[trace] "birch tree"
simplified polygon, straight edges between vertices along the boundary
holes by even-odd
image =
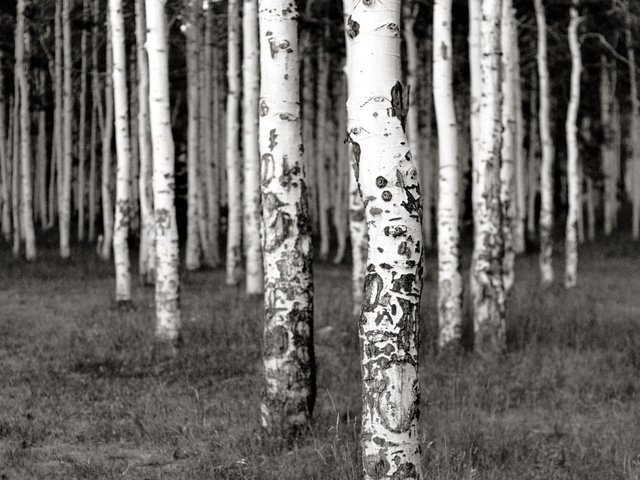
[[[347,24],[352,60],[348,107],[349,118],[348,127],[355,157],[354,170],[365,207],[369,243],[363,300],[359,326],[363,378],[362,453],[364,479],[422,479],[418,425],[419,399],[417,322],[422,284],[421,197],[417,171],[405,134],[408,104],[408,90],[401,84],[400,31],[401,5],[399,1],[385,2],[354,2]]]
[[[137,94],[138,98],[138,117],[139,159],[140,163],[139,176],[139,191],[141,224],[139,262],[139,274],[144,284],[153,284],[155,277],[155,232],[153,212],[153,192],[152,175],[153,171],[149,111],[149,68],[145,46],[146,40],[146,17],[144,0],[136,0],[135,7],[136,42],[137,54],[138,76]]]
[[[242,198],[239,135],[240,123],[239,119],[240,101],[240,63],[241,35],[240,0],[229,0],[227,17],[228,27],[228,50],[227,73],[228,90],[227,94],[226,137],[226,156],[228,207],[226,262],[226,285],[236,285],[240,280],[242,261]]]
[[[71,190],[73,147],[72,129],[73,125],[72,68],[73,68],[71,38],[70,0],[62,0],[62,24],[63,46],[63,59],[64,63],[62,93],[62,142],[63,146],[62,157],[62,169],[60,173],[62,178],[62,190],[61,194],[62,206],[60,214],[60,253],[62,258],[68,258],[70,254],[70,228],[71,206]]]
[[[131,302],[131,286],[130,263],[128,242],[131,208],[131,147],[130,138],[126,63],[124,21],[122,9],[122,0],[109,0],[109,12],[112,37],[113,65],[113,84],[115,119],[115,130],[117,157],[116,202],[114,232],[114,253],[116,284],[116,302]]]
[[[554,279],[554,274],[552,262],[553,245],[552,234],[554,221],[553,202],[553,167],[555,151],[551,134],[550,117],[550,97],[549,76],[547,58],[547,31],[545,8],[542,0],[534,0],[537,25],[537,62],[539,82],[539,125],[542,150],[542,156],[540,168],[540,185],[541,203],[539,224],[540,234],[540,264],[541,276],[543,284],[550,284]]]
[[[15,128],[19,128],[20,140],[20,167],[21,185],[20,218],[22,223],[19,227],[17,224],[14,228],[21,228],[24,236],[25,248],[25,255],[28,261],[36,258],[35,233],[33,219],[33,190],[31,168],[32,161],[31,138],[30,86],[27,72],[29,71],[30,35],[25,25],[25,12],[28,0],[19,0],[17,6],[17,24],[15,40],[16,66],[16,75],[20,93],[20,118]]]
[[[259,31],[264,33],[260,43],[260,60],[261,82],[259,108],[259,144],[261,159],[264,268],[265,272],[264,299],[265,316],[263,361],[266,384],[261,406],[262,425],[268,432],[288,434],[300,430],[308,423],[315,401],[315,361],[313,343],[313,293],[311,232],[303,157],[300,112],[298,26],[298,13],[295,5],[279,0],[259,0]]]
[[[502,353],[506,349],[505,298],[504,281],[502,268],[504,248],[503,239],[502,210],[500,197],[501,139],[502,126],[501,109],[501,0],[482,0],[480,13],[480,79],[478,92],[482,92],[478,108],[477,124],[477,149],[473,155],[473,182],[474,242],[471,270],[471,293],[473,304],[474,334],[474,348],[479,354],[489,356]]]
[[[263,292],[263,273],[260,228],[260,160],[258,136],[258,107],[260,91],[260,64],[259,51],[248,46],[259,45],[257,14],[258,0],[244,0],[243,7],[243,44],[248,47],[243,50],[243,113],[244,195],[244,221],[246,276],[246,290],[248,294],[258,294]]]
[[[433,12],[433,44],[438,46],[433,55],[433,91],[438,133],[439,154],[438,177],[439,182],[438,191],[438,301],[439,336],[438,344],[440,348],[459,346],[462,332],[462,294],[463,288],[460,265],[459,187],[458,132],[454,105],[453,88],[453,53],[451,33],[452,17],[452,0],[435,0]]]
[[[573,0],[570,9],[570,22],[568,32],[571,61],[571,83],[570,96],[565,127],[567,147],[568,210],[566,225],[566,233],[565,254],[566,258],[565,271],[565,287],[570,288],[575,287],[577,282],[578,250],[578,235],[577,228],[579,211],[582,207],[582,196],[579,169],[579,159],[577,121],[580,98],[580,81],[582,70],[582,63],[580,45],[578,38],[578,29],[581,19],[578,14],[578,0]]]
[[[153,152],[153,197],[157,263],[156,268],[155,296],[156,318],[156,338],[166,341],[177,341],[180,327],[179,266],[178,236],[174,203],[175,197],[174,163],[175,157],[171,126],[169,95],[168,40],[167,23],[165,16],[166,0],[145,0],[146,10],[147,46],[149,69],[149,100],[150,124]]]

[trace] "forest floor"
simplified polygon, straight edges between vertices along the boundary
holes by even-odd
[[[295,446],[272,443],[259,430],[258,408],[261,390],[261,299],[247,299],[241,288],[225,287],[222,270],[183,273],[184,345],[174,361],[153,358],[153,291],[135,287],[135,311],[121,311],[113,304],[113,267],[100,261],[88,250],[67,262],[57,259],[53,246],[32,264],[12,259],[5,245],[0,254],[0,479],[29,479],[359,479],[358,445],[360,398],[358,341],[355,321],[350,318],[349,266],[316,265],[316,350],[318,370],[318,394],[312,428]],[[557,479],[640,479],[640,247],[625,238],[581,247],[579,288],[567,292],[559,281],[550,290],[539,287],[536,255],[519,258],[516,284],[508,308],[508,354],[497,363],[485,363],[472,354],[438,359],[434,354],[436,276],[434,258],[429,261],[424,292],[421,365],[423,458],[426,479],[486,479],[496,480]],[[559,275],[562,258],[554,260]]]

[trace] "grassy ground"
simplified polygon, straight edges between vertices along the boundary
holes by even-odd
[[[134,312],[122,312],[114,307],[112,270],[88,252],[67,263],[57,260],[53,249],[33,264],[12,260],[5,249],[0,254],[0,479],[17,479],[359,479],[358,435],[359,391],[358,349],[355,322],[350,319],[349,267],[318,266],[316,270],[316,337],[318,364],[318,394],[314,423],[307,436],[293,447],[271,443],[259,431],[257,410],[261,387],[261,301],[245,298],[241,290],[224,286],[222,271],[183,274],[184,347],[173,362],[152,357],[152,291],[136,287]],[[429,265],[423,305],[422,395],[422,426],[425,479],[640,479],[640,247],[622,240],[585,247],[581,250],[580,287],[568,293],[559,285],[545,291],[537,285],[537,259],[532,256],[519,259],[516,286],[509,304],[509,353],[497,364],[486,364],[471,355],[438,360],[433,352],[435,280],[433,259]]]

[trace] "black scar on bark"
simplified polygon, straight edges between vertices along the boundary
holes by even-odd
[[[285,352],[288,348],[289,342],[287,331],[283,326],[277,326],[272,329],[266,331],[264,338],[264,355],[268,357],[278,356]]]
[[[367,475],[371,478],[375,480],[379,480],[384,479],[386,475],[390,468],[390,465],[386,459],[383,455],[377,456],[373,455],[365,456],[364,467],[365,471]]]
[[[376,179],[376,186],[379,188],[384,188],[387,184],[388,183],[386,179],[382,176],[378,176]]]
[[[384,228],[384,232],[385,236],[391,236],[395,238],[406,234],[407,230],[406,226],[400,225],[395,225],[393,226],[388,226]]]
[[[375,271],[375,267],[371,266],[367,268],[369,271],[365,277],[364,283],[363,312],[369,312],[374,311],[379,301],[380,292],[381,292],[383,284],[382,278]]]
[[[274,169],[274,156],[270,153],[266,153],[261,156],[262,163],[261,168],[262,180],[261,182],[263,186],[267,186],[273,178],[272,173]]]
[[[410,295],[412,291],[412,287],[415,281],[415,275],[411,273],[398,275],[398,278],[392,280],[392,286],[391,290],[398,293],[406,294]]]
[[[279,178],[280,185],[286,188],[290,186],[293,182],[296,176],[300,174],[300,167],[297,162],[291,167],[289,167],[288,159],[288,155],[283,155],[283,174]]]
[[[297,361],[302,364],[302,371],[308,372],[310,393],[306,399],[306,406],[308,415],[312,414],[314,408],[316,396],[316,370],[315,355],[313,337],[313,309],[309,307],[299,309],[296,303],[294,307],[288,315],[288,320],[293,332],[293,343],[295,347],[301,347],[307,349],[307,359],[298,358]]]
[[[390,116],[396,116],[400,121],[403,131],[405,131],[407,115],[408,115],[409,103],[410,88],[408,85],[405,93],[401,83],[397,81],[391,89],[391,105]]]
[[[359,166],[361,155],[361,148],[359,143],[355,142],[349,137],[350,142],[351,140],[353,153],[354,161],[352,165],[356,181],[359,182]]]
[[[266,101],[263,99],[261,99],[259,103],[259,115],[263,117],[267,115],[269,111],[269,108]]]
[[[418,343],[418,339],[415,333],[415,310],[418,306],[405,298],[397,297],[397,301],[402,311],[400,318],[398,321],[398,334],[397,339],[398,345],[398,349],[408,352],[411,346],[411,338],[414,337],[414,342]]]
[[[422,209],[420,199],[419,192],[417,192],[417,196],[414,196],[411,190],[418,190],[418,185],[410,186],[404,188],[406,194],[407,200],[400,203],[409,213],[416,213],[421,214]]]
[[[269,150],[273,151],[273,150],[277,144],[278,144],[276,140],[277,136],[276,129],[271,129],[269,135]]]
[[[353,40],[359,33],[360,26],[359,23],[353,20],[351,14],[348,18],[347,24],[347,28],[346,32],[348,37],[349,38]]]
[[[285,203],[280,200],[273,192],[268,192],[264,197],[263,203],[263,207],[269,216],[273,213],[273,211],[285,205]]]
[[[270,38],[269,40],[271,59],[275,58],[275,55],[279,49],[279,48],[278,44],[277,46],[273,38]]]

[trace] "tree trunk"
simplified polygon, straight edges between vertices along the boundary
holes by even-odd
[[[625,30],[629,74],[631,105],[631,114],[630,137],[631,137],[629,157],[632,163],[631,171],[632,213],[632,236],[634,240],[640,239],[640,133],[640,106],[638,98],[637,78],[635,56],[631,26],[632,18],[627,0],[625,7],[627,11],[627,22]]]
[[[196,2],[185,0],[185,7],[188,12],[188,22],[186,33],[187,51],[186,55],[187,69],[187,105],[188,115],[187,138],[187,189],[188,193],[187,202],[187,235],[185,257],[185,267],[189,270],[197,270],[201,265],[201,248],[198,215],[198,198],[201,194],[198,167],[200,133],[199,128],[199,109],[200,97],[198,76],[199,68],[198,54],[200,47],[200,36],[199,27],[200,5]]]
[[[241,31],[240,0],[228,0],[228,49],[227,80],[228,84],[226,122],[226,158],[228,201],[228,222],[226,256],[226,285],[236,285],[240,280],[242,264],[242,186],[240,149],[239,145],[240,137],[240,130],[239,116],[241,87],[240,83],[241,43]]]
[[[480,83],[478,92],[482,92],[477,120],[477,149],[473,157],[474,221],[474,246],[471,270],[471,292],[473,303],[475,351],[484,356],[493,356],[503,353],[506,347],[505,302],[505,288],[503,274],[504,245],[503,240],[503,214],[500,191],[501,149],[501,135],[502,131],[500,82],[501,74],[501,37],[500,32],[501,0],[483,0],[481,7],[480,34]]]
[[[362,304],[368,252],[368,238],[366,228],[364,207],[355,173],[357,169],[356,159],[352,145],[349,149],[352,166],[349,176],[349,225],[352,259],[352,313],[354,317],[359,317]],[[353,0],[343,0],[344,25],[346,37],[346,61],[345,70],[347,78],[347,96],[351,98],[353,83],[351,78],[353,67],[352,44],[349,39],[349,20],[353,7]]]
[[[258,105],[260,93],[260,63],[259,52],[254,48],[248,48],[259,44],[257,13],[258,4],[257,0],[244,0],[243,7],[243,44],[248,47],[244,48],[243,69],[243,142],[244,164],[244,222],[246,273],[246,290],[248,294],[259,294],[263,292],[263,272],[260,227],[261,214],[260,191],[260,160],[258,136]]]
[[[577,229],[579,209],[582,209],[581,188],[579,169],[579,161],[577,121],[580,98],[580,81],[582,70],[582,63],[578,33],[578,27],[582,20],[578,15],[578,0],[574,0],[570,9],[570,21],[568,33],[572,67],[571,72],[571,85],[570,96],[565,127],[567,146],[568,211],[566,227],[566,233],[565,254],[566,258],[565,273],[565,288],[575,287],[577,283],[578,251],[578,234]]]
[[[408,91],[400,82],[402,75],[400,56],[401,40],[399,28],[401,15],[400,2],[364,4],[355,1],[346,27],[352,54],[351,84],[348,103],[350,139],[354,148],[356,178],[364,201],[369,243],[363,301],[359,325],[363,379],[362,456],[365,479],[422,479],[418,425],[419,401],[417,323],[422,285],[421,199],[418,175],[404,131],[408,106]]]
[[[530,239],[534,239],[536,232],[536,200],[539,189],[539,178],[540,172],[539,157],[540,149],[536,115],[537,115],[537,75],[533,74],[529,100],[529,140],[527,156],[528,167],[527,172],[528,176],[527,217],[527,231]]]
[[[302,137],[305,148],[304,158],[310,209],[310,216],[315,235],[318,229],[318,209],[317,172],[316,164],[317,156],[316,148],[317,144],[315,130],[315,115],[316,111],[314,99],[314,89],[316,74],[314,70],[312,60],[314,56],[310,31],[306,28],[302,28],[300,34],[300,46],[302,54],[302,124]],[[311,6],[313,2],[307,1],[305,7],[305,17],[311,18]]]
[[[601,154],[602,170],[604,178],[604,232],[607,237],[612,234],[614,226],[615,208],[617,190],[617,183],[615,182],[614,159],[614,147],[613,143],[614,133],[614,128],[612,120],[613,99],[615,92],[612,84],[610,71],[615,68],[615,63],[609,64],[604,55],[601,56],[600,77],[600,111],[601,115],[600,119],[603,132],[603,141],[600,148]]]
[[[1,215],[2,227],[2,235],[6,242],[11,241],[11,212],[10,185],[11,177],[10,173],[11,165],[10,167],[9,146],[10,138],[7,134],[7,107],[4,91],[4,76],[3,71],[0,67],[0,164],[1,186],[2,208]],[[0,51],[0,64],[4,57]],[[10,109],[8,114],[11,115]]]
[[[63,72],[62,133],[62,141],[63,145],[61,171],[62,183],[60,221],[60,254],[62,258],[70,258],[70,230],[71,208],[71,191],[73,148],[72,137],[73,115],[72,68],[73,68],[72,53],[70,12],[71,8],[71,0],[62,0],[62,23],[64,68]]]
[[[60,241],[62,241],[62,228],[61,217],[63,206],[63,167],[64,147],[62,135],[63,123],[63,44],[62,21],[62,0],[55,0],[55,27],[54,31],[55,41],[54,78],[54,105],[53,142],[52,155],[55,159],[56,197]],[[50,220],[54,221],[54,215],[50,215]]]
[[[549,76],[547,58],[547,50],[546,15],[543,0],[534,0],[538,30],[537,49],[537,61],[539,81],[539,111],[540,135],[542,147],[542,158],[540,168],[540,187],[541,201],[539,225],[540,231],[540,270],[543,284],[551,284],[554,279],[554,272],[552,263],[553,245],[552,235],[554,223],[553,200],[553,168],[555,152],[550,123],[550,95]]]
[[[81,61],[80,84],[80,120],[78,123],[79,134],[78,147],[78,156],[79,160],[78,167],[78,194],[77,198],[78,216],[78,240],[81,242],[85,240],[85,191],[86,193],[85,178],[86,138],[86,125],[87,115],[86,111],[87,83],[87,26],[89,22],[89,5],[88,0],[83,0],[83,22],[81,38]]]
[[[17,7],[17,22],[15,42],[16,66],[16,77],[20,92],[20,118],[16,125],[20,132],[20,150],[21,196],[20,209],[21,227],[25,243],[25,253],[27,261],[35,259],[36,255],[35,235],[33,217],[33,202],[32,167],[30,100],[29,68],[30,62],[30,35],[25,24],[25,12],[27,0],[18,0]]]
[[[424,250],[431,250],[433,246],[433,217],[432,213],[433,197],[434,171],[432,136],[433,101],[432,86],[432,48],[431,35],[428,35],[424,43],[423,67],[421,77],[422,90],[420,107],[423,111],[424,127],[420,139],[420,151],[423,158],[418,158],[418,162],[422,165],[421,172],[421,186],[423,194],[423,216],[422,221]]]
[[[171,128],[171,119],[169,98],[168,37],[165,9],[165,0],[146,0],[147,49],[149,68],[149,103],[150,125],[153,150],[153,198],[156,244],[156,270],[155,293],[156,317],[156,336],[159,340],[177,341],[180,327],[180,311],[179,292],[180,288],[178,238],[175,209],[174,146]]]
[[[452,20],[452,0],[435,0],[433,10],[433,45],[439,45],[433,56],[433,92],[436,116],[439,148],[438,185],[438,312],[439,329],[438,344],[441,349],[460,346],[462,332],[462,298],[463,286],[460,271],[460,263],[459,186],[458,132],[454,104],[453,81],[453,54],[451,30]]]
[[[515,157],[514,185],[515,193],[515,206],[514,211],[515,215],[513,231],[513,249],[516,254],[524,253],[526,249],[525,232],[525,225],[527,213],[526,194],[527,196],[527,182],[525,162],[524,142],[525,130],[523,110],[522,87],[521,71],[520,66],[520,51],[518,41],[518,25],[514,11],[513,16],[513,28],[511,28],[511,39],[510,43],[512,51],[513,82],[515,107],[515,149],[514,153]]]
[[[112,135],[113,137],[114,109],[114,104],[112,78],[112,67],[111,28],[107,25],[106,60],[105,91],[105,106],[104,119],[102,131],[102,160],[101,183],[102,210],[103,224],[103,233],[102,242],[99,249],[101,258],[106,261],[110,259],[113,240],[113,236],[114,214],[111,193]],[[108,17],[107,23],[109,26],[110,20]]]
[[[349,179],[351,175],[349,167],[350,146],[345,145],[344,139],[346,135],[347,125],[346,105],[347,97],[347,61],[343,68],[343,74],[336,79],[334,89],[336,93],[334,108],[336,119],[335,145],[336,165],[335,177],[336,187],[335,201],[333,209],[333,222],[336,232],[337,247],[333,263],[338,264],[342,262],[344,258],[348,233],[348,191]]]
[[[515,85],[516,81],[515,62],[512,46],[516,24],[515,13],[512,0],[502,0],[501,27],[502,73],[501,85],[503,98],[502,111],[502,142],[500,172],[500,200],[502,211],[502,227],[504,256],[502,270],[505,294],[508,295],[515,281],[515,269],[514,227],[517,221],[514,184],[515,176],[515,163],[517,153],[516,108],[516,94]]]
[[[113,59],[113,86],[115,117],[115,130],[117,157],[116,201],[114,233],[113,242],[116,284],[116,302],[131,302],[131,282],[128,238],[131,215],[131,148],[129,122],[127,76],[126,70],[127,60],[125,49],[125,42],[124,21],[122,9],[122,0],[109,0],[109,14],[112,39],[111,43]]]
[[[323,45],[319,45],[316,56],[318,63],[316,82],[316,93],[317,103],[315,127],[315,134],[317,139],[315,151],[315,157],[312,161],[316,163],[317,176],[318,217],[320,241],[319,259],[326,260],[329,254],[330,244],[329,211],[329,185],[327,175],[327,150],[326,146],[327,130],[327,106],[329,74],[329,58]]]
[[[14,102],[11,109],[12,111],[11,130],[12,148],[12,185],[11,189],[12,199],[13,244],[13,253],[15,257],[20,255],[21,240],[23,235],[20,214],[20,178],[20,165],[21,161],[20,152],[20,103],[19,86],[17,82],[14,82]]]
[[[261,0],[259,11],[260,32],[267,32],[260,42],[260,65],[261,77],[259,135],[262,181],[263,247],[265,278],[264,368],[266,383],[261,408],[263,426],[268,432],[289,434],[305,427],[312,412],[315,400],[315,361],[313,343],[313,293],[311,232],[306,183],[304,176],[300,113],[299,70],[299,53],[297,37],[297,10],[295,5],[278,0]]]
[[[140,237],[140,196],[138,187],[139,183],[139,173],[140,163],[139,154],[140,150],[137,118],[139,114],[139,104],[137,91],[136,87],[139,83],[137,67],[137,55],[134,47],[130,49],[129,56],[129,83],[132,87],[129,91],[129,113],[127,117],[129,122],[130,144],[131,153],[130,158],[130,211],[129,230],[133,236]]]
[[[153,169],[149,111],[149,67],[145,45],[146,41],[146,21],[144,0],[136,0],[135,4],[136,24],[136,37],[138,76],[137,92],[138,98],[138,135],[140,167],[139,172],[139,188],[141,225],[139,263],[139,275],[143,284],[152,285],[155,281],[155,226],[153,210]]]
[[[42,229],[46,229],[48,225],[47,184],[47,113],[43,103],[37,113],[38,136],[37,145],[37,192],[36,201],[38,206],[39,218]],[[36,82],[39,97],[44,100],[45,90],[45,74],[44,70],[39,70]]]
[[[92,243],[95,239],[95,231],[97,212],[97,193],[96,188],[97,170],[97,153],[98,127],[104,120],[102,116],[100,85],[98,67],[98,30],[99,0],[94,0],[91,11],[93,23],[91,39],[91,71],[92,111],[90,140],[91,146],[89,180],[89,193],[88,200],[89,204],[88,227],[88,241]]]
[[[595,191],[593,179],[589,176],[587,176],[586,181],[586,206],[587,210],[588,230],[588,237],[589,241],[593,242],[595,240],[596,230],[595,198]]]

